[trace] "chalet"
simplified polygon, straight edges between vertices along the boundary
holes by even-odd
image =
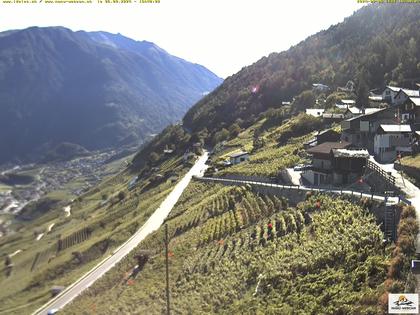
[[[393,104],[395,103],[395,98],[398,93],[401,89],[400,87],[387,86],[384,90],[382,94],[382,100],[388,103]]]
[[[332,129],[325,129],[327,130],[320,131],[315,133],[313,138],[304,144],[305,148],[307,148],[315,146],[321,144],[325,142],[335,142],[340,140],[340,133]]]
[[[326,109],[320,109],[313,108],[309,109],[305,109],[307,110],[305,111],[307,115],[310,115],[316,117],[321,117],[323,114],[325,110]]]
[[[381,109],[379,108],[363,108],[353,107],[349,107],[344,113],[345,118],[347,119],[355,117],[361,115],[366,114],[370,114],[379,110]]]
[[[418,97],[420,97],[420,91],[416,90],[411,90],[402,88],[396,95],[394,99],[394,101],[395,105],[399,105],[404,103],[406,102],[408,98],[413,97],[413,98]]]
[[[404,103],[397,106],[396,109],[396,115],[401,123],[404,123],[412,125],[414,131],[415,130],[419,130],[420,128],[420,98],[409,97]]]
[[[350,184],[355,182],[363,175],[366,164],[366,162],[369,157],[368,151],[363,149],[359,150],[339,149],[332,149],[332,180],[334,185]]]
[[[385,124],[381,124],[378,128],[375,136],[374,137],[374,149],[375,157],[381,162],[391,162],[395,160],[398,154],[411,153],[412,151],[412,146],[414,138],[412,130],[410,125],[391,124],[389,125]]]
[[[311,166],[305,169],[302,173],[303,179],[314,185],[340,185],[352,183],[358,179],[363,174],[366,163],[366,159],[370,156],[366,150],[350,150],[351,143],[345,142],[326,142],[306,150],[308,154],[312,155],[312,161]]]
[[[355,147],[362,148],[367,148],[369,152],[372,152],[374,147],[374,143],[373,139],[380,124],[391,123],[395,123],[395,114],[393,109],[389,108],[384,108],[368,114],[361,115],[342,121],[341,125],[342,129],[342,133],[341,140],[346,141],[352,143]]]
[[[249,153],[247,152],[241,152],[243,151],[236,153],[229,156],[231,165],[235,165],[245,161],[248,161],[249,159]]]
[[[338,108],[342,109],[346,109],[350,107],[355,105],[355,101],[354,100],[350,100],[344,99],[339,101],[334,105]]]

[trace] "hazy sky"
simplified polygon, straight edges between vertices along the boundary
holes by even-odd
[[[170,53],[190,61],[202,64],[220,76],[224,78],[238,71],[244,66],[251,64],[269,53],[285,50],[301,41],[308,36],[339,22],[362,6],[355,0],[302,0],[298,1],[270,0],[161,0],[160,4],[48,4],[44,3],[30,4],[0,4],[0,30],[17,29],[33,26],[64,26],[74,30],[94,31],[99,30],[122,34],[137,40],[147,40],[153,42]]]

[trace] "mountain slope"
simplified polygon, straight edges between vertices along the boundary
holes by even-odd
[[[140,143],[150,134],[158,132],[166,125],[179,119],[191,105],[220,83],[221,79],[203,67],[172,56],[152,43],[135,41],[120,35],[115,35],[102,32],[91,33],[83,32],[73,32],[62,27],[42,28],[34,28],[0,33],[0,142],[0,163],[16,158],[32,156],[62,142],[69,142],[84,146],[87,150],[98,149],[135,142]]]
[[[342,22],[312,36],[286,51],[279,53],[273,53],[250,66],[244,68],[236,74],[226,79],[221,86],[189,110],[184,119],[184,125],[193,131],[198,131],[206,127],[210,133],[227,127],[238,119],[252,123],[256,115],[270,108],[281,105],[281,101],[289,101],[303,91],[311,88],[313,83],[321,83],[329,85],[334,90],[340,86],[345,86],[348,80],[360,81],[362,76],[368,86],[379,88],[389,83],[400,84],[409,87],[420,80],[420,32],[420,7],[416,5],[388,5],[367,5]],[[252,93],[254,86],[257,91]]]

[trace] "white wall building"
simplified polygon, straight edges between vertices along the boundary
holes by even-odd
[[[249,159],[249,153],[247,152],[240,152],[233,154],[229,156],[231,165],[235,165],[245,161],[248,161]]]
[[[407,153],[412,151],[412,145],[411,147],[413,137],[411,127],[410,125],[380,125],[374,138],[374,152],[377,159],[382,162],[390,162],[394,161],[399,153]]]
[[[307,110],[305,111],[307,115],[310,115],[316,117],[322,117],[323,113],[324,113],[325,109],[320,109],[313,108],[309,109],[305,109]]]
[[[395,102],[395,98],[397,94],[401,89],[400,87],[387,86],[383,92],[382,95],[382,99],[387,102],[391,104],[394,104]]]

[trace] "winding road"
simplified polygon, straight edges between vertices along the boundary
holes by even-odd
[[[75,298],[84,290],[90,286],[120,261],[138,245],[143,240],[151,233],[159,228],[163,224],[164,220],[168,215],[191,180],[192,176],[202,176],[207,167],[206,162],[208,158],[208,152],[204,152],[204,154],[198,159],[194,165],[183,178],[179,181],[171,192],[146,222],[134,235],[118,248],[114,250],[113,254],[107,257],[91,270],[53,299],[34,312],[33,314],[47,314],[49,310],[62,308],[69,303]]]

